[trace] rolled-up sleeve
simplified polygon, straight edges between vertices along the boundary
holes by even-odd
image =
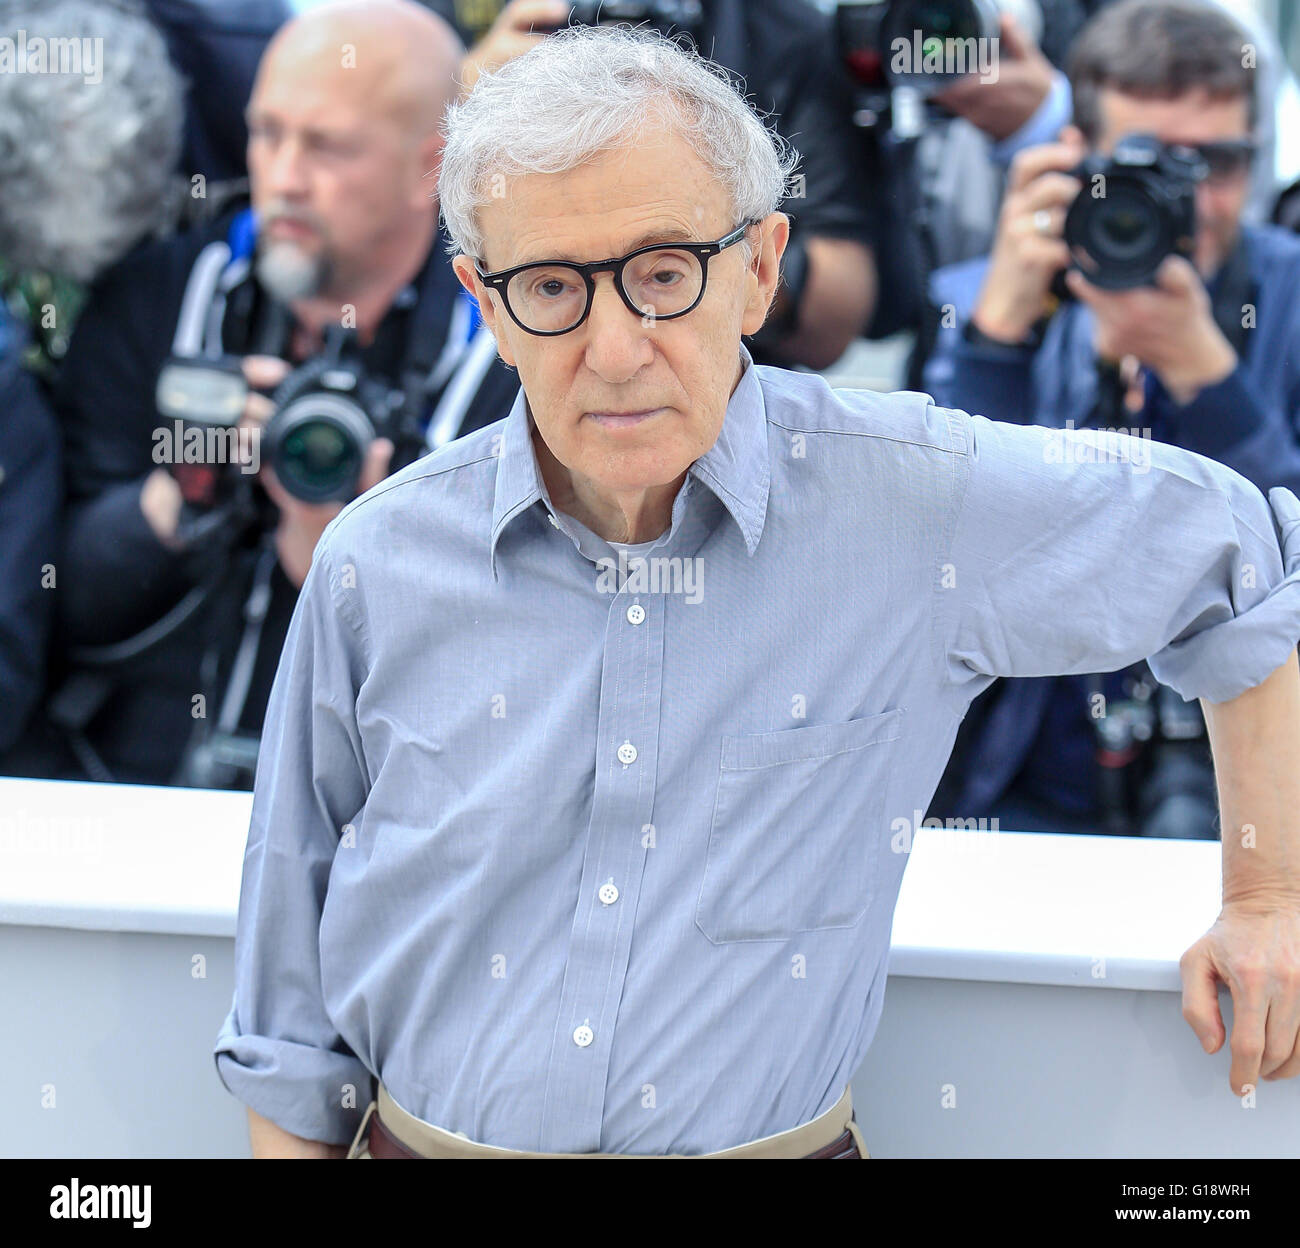
[[[354,707],[367,664],[365,638],[330,565],[327,530],[299,595],[269,700],[258,760],[250,826],[244,861],[236,938],[234,1000],[213,1048],[217,1071],[228,1090],[246,1105],[295,1136],[335,1144],[350,1142],[369,1098],[372,1074],[342,1040],[324,1008],[318,932],[331,868],[344,828],[362,808],[369,788]]]
[[[1107,431],[1050,429],[1006,424],[947,409],[953,456],[954,508],[935,594],[937,631],[949,688],[967,702],[994,678],[1109,672],[1147,658],[1155,677],[1188,699],[1229,700],[1257,685],[1285,661],[1300,641],[1300,568],[1286,575],[1272,506],[1250,481],[1214,460],[1150,439]]]

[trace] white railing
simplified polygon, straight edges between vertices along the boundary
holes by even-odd
[[[873,1156],[1300,1157],[1300,1080],[1261,1084],[1251,1108],[1230,1092],[1228,1047],[1206,1057],[1181,1015],[1180,955],[1213,921],[1219,902],[1220,848],[1216,843],[925,829],[916,835],[896,912],[886,1005],[874,1044],[853,1085],[857,1114]],[[217,1078],[210,1049],[232,998],[234,932],[250,794],[0,779],[0,981],[5,988],[0,1057],[8,1091],[0,1126],[0,1155],[56,1157],[247,1157],[245,1114]],[[1219,1001],[1231,1026],[1230,995],[1223,989]]]

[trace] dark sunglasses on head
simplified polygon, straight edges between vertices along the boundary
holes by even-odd
[[[1248,170],[1258,149],[1258,144],[1251,138],[1241,138],[1175,146],[1196,154],[1205,162],[1208,181],[1219,182],[1237,178]]]

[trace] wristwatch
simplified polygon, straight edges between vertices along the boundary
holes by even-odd
[[[1027,349],[1033,350],[1041,346],[1047,318],[1043,318],[1032,326],[1028,336],[1021,340],[1012,342],[991,337],[978,328],[972,317],[967,318],[961,330],[963,339],[970,344],[1002,352],[1017,352]]]

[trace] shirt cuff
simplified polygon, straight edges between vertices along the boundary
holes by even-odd
[[[233,1006],[219,1033],[213,1052],[218,1075],[227,1090],[239,1101],[284,1130],[304,1139],[337,1145],[350,1145],[373,1096],[373,1075],[355,1055],[264,1036],[240,1034]]]
[[[1281,666],[1300,644],[1300,564],[1288,575],[1281,575],[1281,558],[1277,538],[1264,539],[1247,519],[1237,516],[1241,547],[1226,570],[1229,577],[1229,601],[1207,605],[1203,617],[1221,617],[1181,640],[1174,641],[1147,660],[1156,679],[1177,691],[1184,699],[1202,698],[1215,703],[1228,701],[1257,686]],[[1252,605],[1238,611],[1236,601],[1239,595],[1258,595],[1256,587],[1274,578],[1275,582]],[[1270,501],[1269,508],[1279,529],[1285,518]]]
[[[1070,121],[1072,109],[1072,93],[1067,77],[1059,70],[1054,70],[1049,91],[1033,115],[1016,131],[1008,137],[993,144],[990,149],[993,160],[1006,167],[1018,152],[1025,148],[1055,141],[1062,127]]]

